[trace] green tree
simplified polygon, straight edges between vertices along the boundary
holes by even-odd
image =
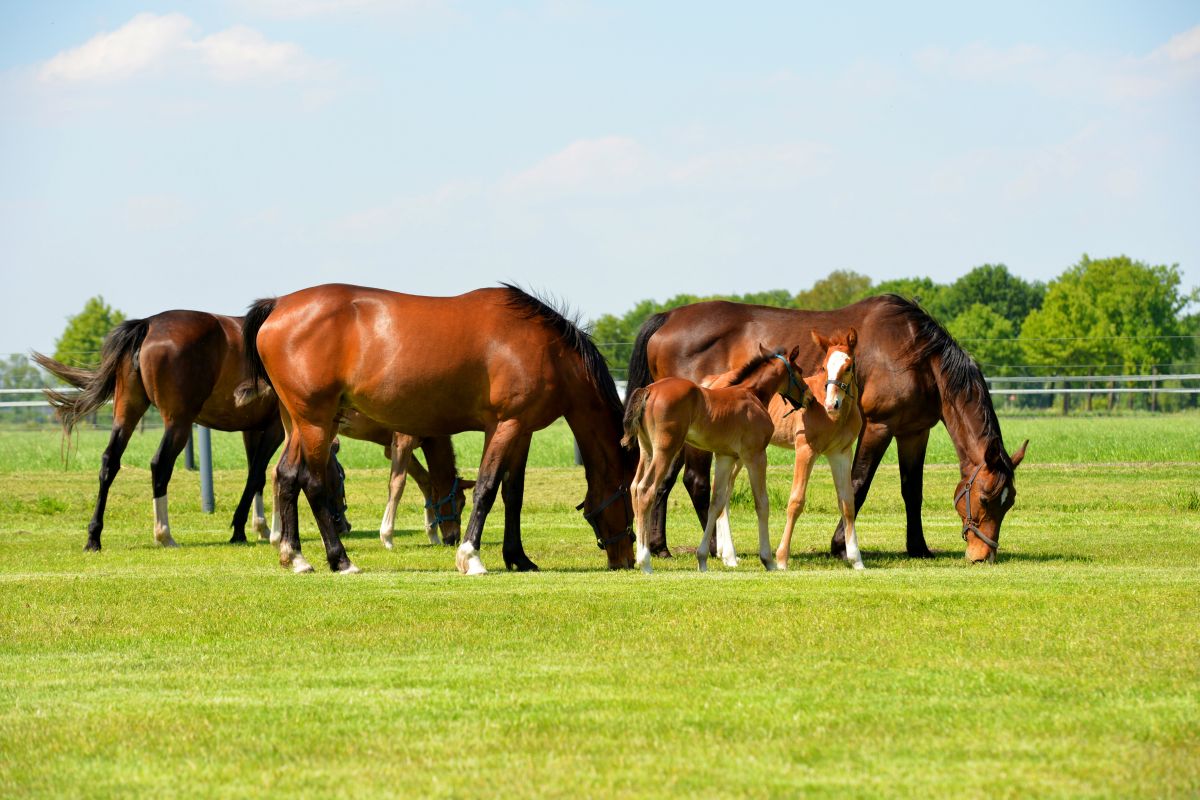
[[[62,335],[56,342],[55,359],[69,365],[94,367],[99,363],[100,353],[104,339],[112,328],[124,321],[125,316],[121,311],[114,309],[105,303],[102,296],[96,296],[89,299],[80,313],[68,318],[68,323]]]
[[[843,307],[871,293],[872,281],[869,277],[850,270],[836,270],[826,277],[815,282],[810,289],[799,292],[794,298],[794,306],[803,309],[828,310]]]
[[[974,268],[946,287],[938,296],[941,311],[947,319],[956,318],[973,305],[982,303],[1011,322],[1015,332],[1019,332],[1022,323],[1031,311],[1041,306],[1046,292],[1046,286],[1040,282],[1029,282],[1010,273],[1005,265],[986,264]]]
[[[40,388],[46,385],[45,375],[24,356],[19,354],[13,354],[5,361],[0,361],[0,388],[10,389],[25,388]]]
[[[947,329],[967,350],[981,366],[987,375],[1006,375],[1013,365],[1020,363],[1021,349],[1015,334],[1013,323],[990,306],[982,303],[975,303],[963,311],[946,325]]]
[[[951,318],[946,314],[942,299],[947,287],[927,277],[913,278],[888,279],[861,293],[856,299],[861,299],[867,296],[885,294],[895,294],[918,303],[929,313],[939,320],[945,320]]]

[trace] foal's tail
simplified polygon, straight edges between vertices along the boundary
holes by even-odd
[[[652,382],[652,376],[649,369],[647,354],[649,339],[668,321],[668,312],[661,312],[649,317],[640,328],[635,340],[628,367],[625,406],[629,408],[635,390],[643,388]]]
[[[249,308],[242,324],[242,330],[244,346],[244,372],[246,380],[235,389],[235,402],[239,407],[251,402],[263,393],[262,384],[271,387],[271,381],[261,360],[256,341],[260,329],[277,304],[277,298],[265,298],[256,301]]]
[[[102,348],[100,365],[94,369],[68,366],[46,355],[34,352],[31,357],[41,367],[80,390],[76,393],[68,393],[49,388],[43,390],[48,402],[54,407],[67,435],[71,432],[79,420],[95,411],[114,395],[119,370],[126,365],[137,372],[139,351],[148,331],[149,319],[136,319],[122,322],[107,335]]]
[[[624,447],[631,449],[637,446],[640,432],[642,428],[645,408],[648,399],[649,391],[644,386],[627,393],[625,410],[623,420],[624,436],[621,443]]]

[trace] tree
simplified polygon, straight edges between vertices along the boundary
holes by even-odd
[[[56,342],[55,359],[69,365],[94,367],[99,363],[100,353],[104,339],[111,330],[125,319],[125,315],[120,311],[112,308],[105,303],[102,296],[96,296],[89,299],[80,313],[68,318],[68,323],[62,335]]]
[[[1013,323],[989,306],[982,303],[975,303],[966,309],[947,324],[947,330],[955,337],[983,368],[986,374],[1001,375],[1008,373],[1007,368],[1019,363],[1021,348],[1015,336]]]
[[[887,294],[895,294],[918,303],[926,311],[939,320],[949,319],[943,307],[942,296],[947,287],[942,284],[938,284],[928,277],[921,278],[903,278],[884,281],[861,293],[856,299],[872,295]]]
[[[10,389],[25,388],[40,388],[46,385],[44,374],[21,354],[11,354],[7,361],[0,361],[0,388]]]
[[[1013,324],[1014,333],[1019,333],[1021,325],[1031,311],[1041,306],[1046,292],[1046,286],[1040,282],[1029,282],[1010,273],[1005,265],[984,264],[973,269],[956,280],[942,291],[937,298],[947,319],[956,318],[974,304],[984,304]]]
[[[803,309],[826,310],[843,307],[871,293],[872,280],[867,276],[848,270],[836,270],[826,277],[815,282],[810,289],[799,292],[794,299],[794,307]]]

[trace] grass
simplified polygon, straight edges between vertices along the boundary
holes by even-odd
[[[868,570],[857,575],[825,557],[835,507],[827,469],[818,468],[789,573],[766,574],[755,566],[750,506],[734,508],[734,530],[744,566],[698,575],[691,554],[656,562],[656,575],[610,574],[574,506],[583,494],[582,470],[569,465],[570,441],[558,427],[536,437],[524,514],[525,547],[544,572],[466,579],[453,572],[453,551],[424,544],[415,494],[402,503],[396,551],[383,551],[374,530],[387,487],[383,455],[348,444],[351,555],[364,574],[292,576],[279,568],[270,545],[226,545],[228,516],[243,479],[236,437],[216,437],[218,515],[200,514],[196,474],[177,471],[170,505],[179,551],[152,545],[148,463],[157,434],[136,438],[111,498],[103,554],[80,553],[94,492],[98,449],[84,433],[77,458],[63,470],[55,434],[0,433],[0,795],[405,796],[985,796],[1194,797],[1200,788],[1200,460],[1200,416],[1001,420],[1009,440],[1032,439],[996,566],[966,566],[950,499],[957,476],[941,438],[932,441],[924,514],[934,560],[915,562],[903,557],[903,513],[895,468],[882,467],[859,525]],[[671,505],[672,542],[693,547],[698,536],[687,500],[678,492]],[[500,570],[500,501],[483,537],[485,564]],[[304,548],[316,565],[322,548],[304,513]],[[458,442],[463,468],[478,462],[478,437]],[[775,465],[771,492],[781,495],[791,473]]]

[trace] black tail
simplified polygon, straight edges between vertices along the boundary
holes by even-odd
[[[277,298],[265,298],[256,301],[249,308],[242,324],[244,347],[244,366],[246,381],[235,390],[235,399],[238,405],[249,403],[262,392],[261,384],[271,387],[271,382],[262,363],[256,341],[260,329],[277,305]]]
[[[32,354],[33,360],[47,371],[81,390],[77,393],[71,394],[47,388],[44,392],[68,435],[82,418],[93,412],[109,400],[114,394],[118,371],[126,361],[137,372],[139,351],[148,331],[149,319],[136,319],[122,322],[108,334],[102,347],[100,364],[95,370],[65,365],[52,358],[36,352]]]
[[[647,355],[648,340],[667,322],[669,312],[661,312],[650,317],[643,323],[636,337],[629,363],[627,378],[625,408],[629,410],[631,399],[635,391],[648,385],[653,381],[649,369]]]

